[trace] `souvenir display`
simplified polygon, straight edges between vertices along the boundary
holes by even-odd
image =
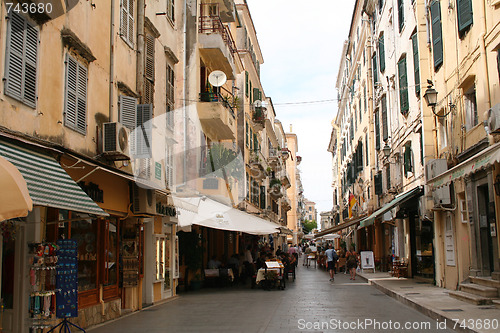
[[[78,252],[77,243],[75,240],[67,239],[57,240],[58,250],[57,277],[56,281],[57,289],[56,297],[57,305],[56,316],[59,318],[67,318],[78,317]]]

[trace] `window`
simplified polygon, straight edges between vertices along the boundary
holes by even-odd
[[[464,97],[464,101],[466,116],[466,130],[468,131],[478,124],[478,117],[476,99],[476,92],[475,85],[474,85],[466,91],[465,90]]]
[[[384,34],[382,33],[379,38],[378,41],[379,59],[380,71],[382,74],[385,70],[385,57],[384,38]]]
[[[246,172],[246,199],[249,200],[250,198],[250,178],[248,172]]]
[[[406,58],[404,55],[403,57],[398,63],[399,86],[400,109],[400,111],[403,115],[407,114],[409,110],[408,95],[407,68],[406,65]]]
[[[372,62],[373,66],[372,70],[373,76],[373,80],[375,87],[379,81],[378,80],[378,75],[377,64],[376,55],[375,53],[372,57]]]
[[[260,208],[262,209],[266,209],[266,190],[265,186],[260,186]]]
[[[364,88],[364,92],[363,96],[364,96],[363,100],[364,104],[364,112],[368,111],[367,110],[367,89],[365,84]]]
[[[375,113],[375,146],[376,150],[380,150],[380,127],[379,118],[379,114],[378,109]]]
[[[457,0],[458,25],[458,30],[461,37],[468,31],[473,22],[472,1],[473,0]]]
[[[85,135],[86,129],[87,85],[87,68],[78,62],[67,53],[66,60],[66,72],[65,93],[64,116],[64,125],[80,133]]]
[[[500,81],[500,48],[498,49],[497,50],[497,69],[499,77],[499,83]]]
[[[461,222],[464,223],[468,223],[468,214],[465,197],[465,193],[462,193],[458,195],[460,206],[460,212]]]
[[[118,249],[118,224],[116,220],[112,219],[113,220],[106,220],[104,224],[104,244],[105,248],[104,253],[105,253],[104,262],[104,272],[103,283],[105,286],[114,285],[118,285],[118,262],[119,258]]]
[[[145,39],[145,57],[144,80],[144,104],[154,104],[154,93],[155,71],[155,39],[151,34],[146,34]]]
[[[439,137],[439,147],[442,148],[447,147],[448,143],[447,140],[447,119],[444,117],[438,117],[439,125],[438,129]]]
[[[246,147],[249,147],[249,125],[247,120],[245,123],[245,124],[246,142],[245,140]]]
[[[382,184],[382,173],[380,172],[378,172],[374,177],[375,195],[380,195],[383,193]]]
[[[245,94],[248,98],[249,94],[249,75],[247,71],[245,71]]]
[[[420,96],[420,76],[419,61],[418,44],[417,33],[415,32],[411,37],[412,42],[413,56],[414,72],[415,92],[417,96]]]
[[[119,107],[119,122],[130,130],[134,130],[136,126],[137,120],[136,114],[137,106],[137,102],[136,98],[124,95],[120,95],[118,99]]]
[[[155,280],[156,282],[160,281],[164,282],[164,289],[170,289],[170,253],[171,248],[170,235],[166,235],[164,236],[157,236],[155,244],[156,251],[155,252],[155,269],[156,267],[155,276]]]
[[[399,32],[401,32],[404,26],[404,0],[398,0],[398,18],[399,28]]]
[[[131,150],[135,158],[145,159],[152,157],[152,149],[151,145],[152,139],[152,121],[150,121],[153,116],[152,104],[143,104],[141,105],[137,105],[136,118],[136,122],[137,130],[134,131],[132,140],[135,145]]]
[[[172,23],[175,22],[175,9],[174,0],[167,0],[167,9],[166,7],[167,18],[171,20]]]
[[[388,192],[391,188],[391,178],[390,165],[391,164],[387,165],[385,169],[386,173],[386,189]]]
[[[167,127],[172,129],[174,126],[174,111],[173,113],[175,102],[174,96],[175,94],[175,74],[173,68],[167,64],[167,78],[166,82],[167,86],[166,91],[166,123]]]
[[[17,14],[12,10],[8,22],[5,79],[5,94],[25,104],[34,108],[36,104],[37,62],[38,48],[38,29],[27,21],[23,16]]]
[[[260,196],[259,198],[260,192],[260,187],[258,183],[255,179],[252,179],[251,184],[251,189],[250,193],[251,197],[251,203],[255,205],[255,206],[259,206],[260,202]]]
[[[368,152],[369,147],[368,134],[367,132],[365,135],[365,151],[366,159],[365,157],[366,166],[368,166],[369,162],[369,150]]]
[[[379,0],[378,4],[379,6],[379,13],[381,13],[384,5],[384,1],[383,0]]]
[[[404,155],[404,169],[405,177],[409,177],[408,174],[409,173],[413,173],[413,156],[411,147],[411,143],[407,143],[405,146]]]
[[[389,140],[388,139],[388,119],[387,108],[386,97],[385,95],[381,98],[380,105],[381,103],[382,123],[382,137],[383,141]]]
[[[129,46],[133,47],[134,39],[134,0],[121,0],[120,7],[121,7],[120,24],[120,34],[122,38]]]
[[[434,68],[436,72],[443,62],[443,52],[442,29],[440,3],[438,0],[434,0],[430,6],[431,17],[432,23],[432,41],[434,64]]]

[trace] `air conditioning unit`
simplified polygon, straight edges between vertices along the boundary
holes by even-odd
[[[136,214],[141,214],[156,215],[156,197],[154,189],[143,188],[133,184],[132,191],[132,196],[133,200],[132,205],[132,212]]]
[[[494,106],[487,111],[487,124],[489,128],[492,133],[500,133],[500,103]]]
[[[427,181],[436,177],[448,170],[447,163],[446,159],[434,159],[429,161],[426,167],[426,177]],[[450,185],[445,185],[433,190],[432,196],[433,195],[434,206],[451,205]]]
[[[130,158],[129,140],[130,134],[130,130],[121,124],[117,122],[112,122],[108,123],[103,123],[103,156],[109,159],[114,160],[129,160]]]

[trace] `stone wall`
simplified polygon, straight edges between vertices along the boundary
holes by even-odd
[[[77,322],[77,324],[83,328],[85,328],[99,324],[110,320],[115,319],[121,316],[121,299],[117,299],[109,302],[104,303],[104,310],[101,304],[81,309],[79,311],[79,316]]]

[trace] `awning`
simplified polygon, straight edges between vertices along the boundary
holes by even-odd
[[[2,156],[14,165],[20,172],[26,181],[29,193],[34,205],[44,206],[103,216],[109,215],[100,208],[76,183],[63,169],[59,163],[52,157],[0,141],[0,156]]]
[[[442,186],[450,184],[453,181],[467,175],[488,167],[494,163],[500,161],[500,143],[496,143],[480,152],[468,159],[434,178],[427,181],[427,185],[429,185],[433,188],[438,188]]]
[[[197,203],[197,213],[181,208],[181,212],[178,218],[178,226],[182,227],[186,227],[193,224],[220,230],[235,231],[258,235],[266,235],[280,232],[279,225],[265,220],[215,201],[206,197],[198,198],[176,198],[174,202],[181,200],[186,202],[190,205]]]
[[[347,221],[343,223],[327,229],[316,234],[315,237],[318,238],[325,235],[337,232],[351,226],[359,223],[362,219],[366,217],[366,215],[361,217],[352,219]]]
[[[281,233],[281,234],[292,235],[293,235],[293,231],[288,228],[283,226],[280,226],[278,227]]]
[[[29,194],[26,182],[20,172],[14,165],[4,158],[0,156],[0,221],[6,220],[18,217],[24,217],[33,209],[33,203]]]
[[[417,187],[396,196],[393,200],[385,205],[381,208],[376,211],[368,217],[364,219],[360,222],[360,228],[368,226],[374,223],[375,219],[381,215],[385,213],[391,209],[409,200],[414,197],[422,194],[424,189],[420,186]]]

